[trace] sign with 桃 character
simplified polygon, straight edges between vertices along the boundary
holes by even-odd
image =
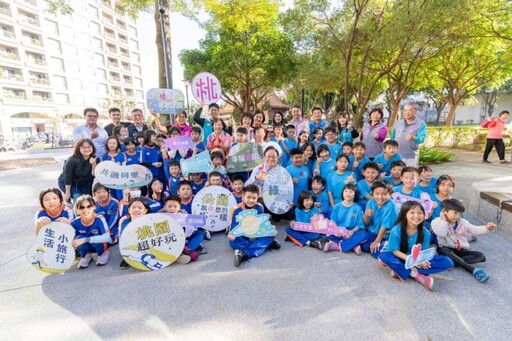
[[[144,215],[130,222],[123,231],[119,240],[119,250],[124,260],[131,266],[136,269],[145,271],[156,270],[166,267],[173,263],[181,254],[185,245],[185,233],[179,223],[173,218],[166,214],[160,213],[153,213]]]
[[[195,75],[191,83],[191,88],[192,94],[196,100],[201,103],[209,104],[218,102],[221,98],[222,90],[220,83],[216,76],[210,73],[206,72],[202,72]]]

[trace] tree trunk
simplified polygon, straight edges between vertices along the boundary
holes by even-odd
[[[446,123],[446,127],[450,128],[451,126],[452,128],[452,123],[455,116],[456,110],[458,106],[458,102],[457,104],[450,102],[450,109],[447,116]]]
[[[392,112],[388,121],[388,127],[393,127],[398,118],[399,110],[399,102],[397,103],[396,104],[393,100],[392,103]]]
[[[156,38],[155,42],[157,47],[158,59],[158,88],[167,88],[166,74],[165,67],[165,60],[163,42],[162,34],[161,30],[159,6],[159,0],[155,0],[155,13],[154,15],[156,31]],[[170,21],[169,17],[170,7],[169,0],[161,0],[162,5],[165,9],[164,18],[164,23],[167,39],[167,51],[169,58],[169,65],[171,77],[172,77],[172,69],[171,38]],[[170,83],[172,89],[172,78],[169,83]]]

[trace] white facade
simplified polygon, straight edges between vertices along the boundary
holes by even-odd
[[[65,136],[70,135],[74,126],[83,123],[82,112],[85,107],[95,107],[100,113],[100,123],[107,120],[108,98],[122,97],[131,107],[144,107],[144,99],[138,35],[135,23],[127,17],[114,13],[109,0],[71,0],[74,11],[72,15],[53,14],[47,13],[44,0],[0,0],[0,134],[6,139],[18,140],[41,131],[54,131]]]

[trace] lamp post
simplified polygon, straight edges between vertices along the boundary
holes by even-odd
[[[304,104],[305,90],[304,86],[305,82],[305,79],[301,78],[299,81],[301,85],[302,89],[301,94],[301,110],[303,114],[304,112]]]
[[[190,85],[190,80],[186,79],[182,81],[183,82],[185,86],[186,90],[186,105],[188,117],[189,124],[191,124],[191,115],[190,111],[189,102],[188,88]]]
[[[171,64],[170,61],[170,57],[168,54],[168,46],[167,36],[165,28],[165,18],[164,16],[165,12],[165,8],[163,5],[162,0],[158,0],[160,17],[160,22],[161,30],[163,45],[164,60],[166,76],[166,83],[168,90],[173,88]]]

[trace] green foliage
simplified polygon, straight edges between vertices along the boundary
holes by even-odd
[[[447,162],[455,155],[450,152],[441,150],[434,148],[421,147],[419,153],[419,165],[426,165],[437,164]]]
[[[461,126],[463,127],[427,127],[427,140],[426,145],[434,147],[441,147],[462,148],[474,150],[480,150],[485,144],[486,140],[487,130],[477,126],[467,127]]]
[[[223,98],[239,110],[248,111],[254,108],[264,97],[267,92],[285,85],[291,81],[296,69],[295,55],[291,40],[281,32],[277,24],[278,1],[268,0],[255,2],[247,0],[232,0],[226,1],[210,0],[205,2],[205,7],[210,19],[205,24],[209,31],[206,37],[200,43],[200,49],[182,51],[179,56],[185,70],[185,77],[189,79],[202,70],[214,73],[219,79],[223,88]]]

